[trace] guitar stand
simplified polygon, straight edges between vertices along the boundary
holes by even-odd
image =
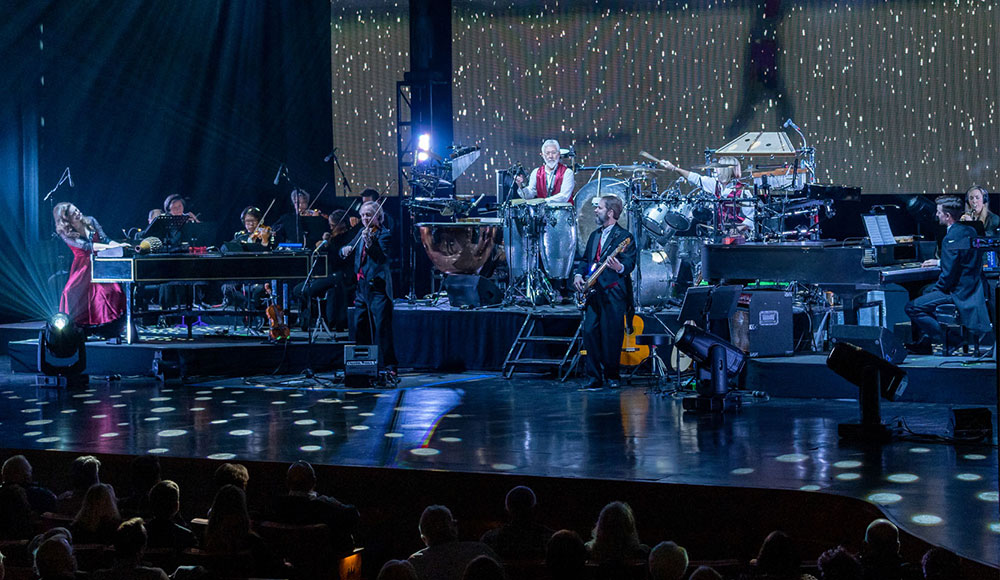
[[[317,318],[315,322],[310,330],[308,343],[310,344],[314,343],[321,333],[329,340],[334,340],[335,338],[324,317],[322,309],[321,299],[317,297],[314,298],[316,306]]]

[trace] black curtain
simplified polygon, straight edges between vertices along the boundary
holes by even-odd
[[[239,211],[247,205],[266,207],[273,197],[279,198],[267,221],[289,209],[288,184],[272,185],[278,165],[285,162],[295,183],[314,194],[333,176],[323,158],[331,148],[329,3],[325,0],[285,2],[250,0],[179,2],[172,0],[55,0],[22,2],[6,13],[0,36],[0,56],[4,57],[2,114],[5,128],[0,134],[0,162],[5,168],[0,184],[5,209],[15,209],[16,236],[29,246],[50,246],[51,252],[68,254],[51,241],[51,202],[70,201],[100,220],[112,238],[134,226],[145,226],[148,210],[161,207],[165,196],[179,192],[203,221],[217,224],[220,242],[241,227]],[[46,203],[40,200],[57,182],[65,167],[71,168],[75,188],[65,184]]]

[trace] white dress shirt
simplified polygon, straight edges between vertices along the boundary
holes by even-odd
[[[518,194],[525,199],[533,199],[537,197],[538,193],[536,189],[537,176],[539,170],[545,170],[546,174],[546,183],[548,188],[552,187],[555,177],[555,169],[550,171],[544,166],[533,169],[524,187],[518,189]],[[569,202],[570,198],[574,190],[575,182],[573,171],[567,168],[563,176],[561,186],[559,192],[554,192],[545,198],[547,203]]]

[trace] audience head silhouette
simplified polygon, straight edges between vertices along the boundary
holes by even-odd
[[[293,463],[289,468],[286,475],[286,485],[289,491],[298,492],[309,492],[314,490],[317,480],[314,468],[306,461],[299,460]]]
[[[458,536],[457,524],[448,508],[442,505],[431,505],[424,509],[419,522],[419,530],[425,545],[429,547],[457,540]]]
[[[648,559],[650,576],[654,580],[679,580],[684,577],[689,563],[687,551],[682,547],[671,541],[664,541],[655,546],[651,552]]]
[[[233,485],[245,491],[249,480],[249,472],[247,468],[241,464],[223,463],[216,471],[214,475],[214,481],[216,489],[220,489],[226,485]]]

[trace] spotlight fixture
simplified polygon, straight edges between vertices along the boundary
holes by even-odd
[[[896,365],[855,345],[845,342],[839,342],[833,349],[827,359],[827,366],[838,375],[859,388],[859,401],[861,417],[860,423],[842,423],[838,425],[838,434],[841,438],[848,439],[884,442],[891,439],[891,432],[888,426],[882,423],[880,413],[880,397],[893,401],[904,392],[908,381],[906,372]]]
[[[45,328],[39,332],[37,360],[39,373],[36,377],[36,384],[40,386],[81,386],[89,383],[89,377],[82,372],[86,369],[86,333],[78,327],[67,314],[61,312],[52,316],[46,324]]]
[[[731,343],[694,325],[684,325],[675,336],[675,347],[681,352],[689,356],[698,366],[698,374],[697,397],[683,399],[684,410],[700,412],[709,411],[724,411],[734,405],[738,407],[740,403],[738,398],[728,398],[730,379],[738,376],[743,369],[746,359],[746,354]]]

